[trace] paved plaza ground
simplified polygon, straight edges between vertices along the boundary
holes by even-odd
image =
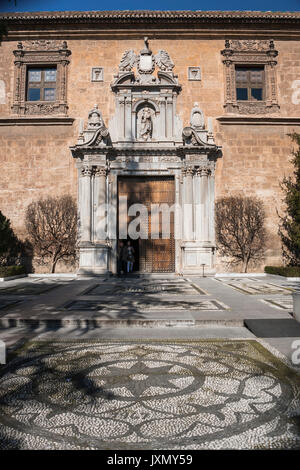
[[[295,341],[300,340],[300,325],[292,318],[292,292],[300,289],[300,283],[286,280],[277,276],[235,277],[205,277],[156,276],[150,277],[111,278],[31,277],[0,283],[0,339],[6,342],[8,350],[7,364],[0,366],[0,448],[5,449],[289,449],[300,449],[300,365],[295,364]]]

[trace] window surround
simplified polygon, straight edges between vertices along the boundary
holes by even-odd
[[[224,57],[223,61],[225,68],[225,101],[224,108],[227,113],[243,114],[247,115],[252,114],[262,114],[275,113],[279,111],[279,107],[277,99],[276,66],[277,62],[275,59],[279,53],[275,49],[273,40],[233,40],[225,39],[225,49],[220,52]],[[236,66],[264,66],[264,101],[253,101],[249,100],[237,101],[236,92]]]
[[[18,42],[17,49],[13,51],[15,58],[15,71],[14,92],[12,110],[13,114],[26,116],[37,115],[55,115],[66,116],[68,108],[67,101],[67,67],[69,63],[68,57],[72,52],[68,50],[66,41],[61,42],[53,40],[33,40],[35,41]],[[57,68],[56,89],[56,96],[55,101],[27,101],[27,75],[29,67],[53,67]]]

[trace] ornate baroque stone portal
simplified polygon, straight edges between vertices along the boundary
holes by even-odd
[[[125,51],[121,60],[118,73],[110,87],[115,95],[116,112],[106,129],[101,113],[96,106],[88,113],[88,123],[85,130],[81,130],[77,145],[71,147],[72,154],[76,158],[79,175],[79,229],[80,273],[99,273],[116,272],[118,195],[118,176],[173,176],[175,181],[175,231],[177,235],[175,243],[175,271],[179,273],[201,273],[203,263],[211,271],[214,267],[214,250],[215,246],[214,225],[214,175],[216,160],[221,154],[220,147],[215,145],[210,122],[206,131],[204,116],[197,103],[192,107],[190,125],[184,128],[176,112],[177,97],[181,90],[177,77],[173,72],[174,64],[166,51],[160,50],[155,56],[150,49],[146,37],[144,47],[137,55],[133,50]],[[107,205],[106,218],[99,217],[99,206]]]

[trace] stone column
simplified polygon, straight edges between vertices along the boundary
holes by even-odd
[[[193,226],[193,181],[194,167],[188,167],[184,169],[183,178],[183,221],[183,237],[185,241],[191,241],[194,239]]]
[[[211,206],[210,208],[211,200],[210,193],[211,189],[210,176],[210,170],[207,168],[197,168],[196,172],[195,181],[195,233],[197,241],[207,242],[210,238],[210,229],[211,225],[210,216]]]
[[[91,243],[91,182],[92,168],[87,165],[84,165],[81,170],[79,193],[80,220],[81,235],[80,239],[81,243],[86,242]]]
[[[203,205],[204,209],[203,214],[203,224],[201,233],[202,235],[202,241],[206,241],[205,242],[209,241],[209,221],[210,223],[209,216],[209,183],[210,171],[208,168],[204,168],[201,172],[201,201]]]
[[[132,102],[130,97],[126,97],[125,104],[125,139],[131,141],[132,139],[132,116],[131,114]]]
[[[125,98],[123,97],[119,97],[118,100],[118,110],[120,114],[119,122],[120,124],[121,129],[118,129],[118,135],[122,136],[123,139],[125,136]]]
[[[161,97],[159,102],[160,110],[160,117],[159,115],[160,123],[159,129],[160,135],[157,137],[165,139],[166,135],[166,102],[165,97]]]
[[[194,209],[195,217],[195,239],[198,241],[202,240],[202,235],[201,231],[203,226],[204,216],[204,209],[202,201],[201,180],[201,169],[197,168],[195,173],[194,180],[194,203],[195,211]]]
[[[210,171],[209,179],[208,183],[209,189],[209,240],[214,246],[215,242],[215,220],[214,216],[215,208],[215,182],[214,173],[214,169],[213,167]]]
[[[167,105],[166,116],[167,123],[166,124],[167,129],[166,135],[167,133],[167,138],[170,139],[172,138],[173,120],[173,101],[172,96],[168,96],[167,98],[166,105]]]
[[[107,217],[105,216],[106,206],[105,208],[106,200],[106,175],[107,171],[105,167],[97,166],[95,170],[94,191],[94,203],[95,207],[94,228],[94,238],[96,242],[102,242],[106,240],[105,232]]]

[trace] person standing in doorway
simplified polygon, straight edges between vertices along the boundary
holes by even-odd
[[[127,272],[127,266],[128,252],[128,248],[126,244],[127,243],[123,244],[122,254],[121,258],[122,266],[122,270],[125,275]]]
[[[127,248],[127,273],[132,272],[133,270],[133,265],[135,260],[134,257],[135,250],[134,249],[131,245],[131,243],[132,242],[128,241]]]
[[[117,262],[117,272],[118,276],[119,276],[124,273],[123,264],[123,255],[124,245],[123,241],[119,241],[118,245]]]

